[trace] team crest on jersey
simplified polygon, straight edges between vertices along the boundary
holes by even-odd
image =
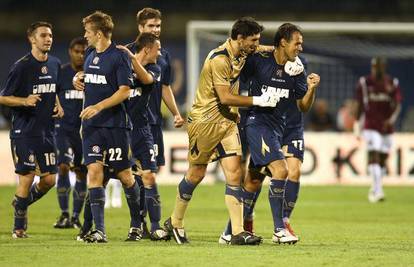
[[[99,60],[99,57],[95,57],[92,62],[94,63],[92,64],[96,64],[94,65],[98,64]]]
[[[276,72],[276,76],[278,77],[282,77],[283,71],[282,69],[278,69]]]
[[[30,163],[34,163],[35,159],[34,155],[32,154],[30,154],[28,158],[28,159]]]
[[[43,74],[47,74],[48,73],[48,69],[47,66],[42,66],[41,69],[41,73]]]
[[[95,153],[99,153],[100,151],[100,147],[97,145],[96,145],[92,147],[92,151]]]

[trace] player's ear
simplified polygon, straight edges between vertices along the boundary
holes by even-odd
[[[282,47],[286,47],[286,46],[288,42],[287,43],[286,39],[282,38],[280,43]]]

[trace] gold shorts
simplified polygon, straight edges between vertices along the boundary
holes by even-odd
[[[212,161],[218,160],[225,157],[232,156],[241,156],[241,144],[237,124],[232,121],[225,121],[227,122],[213,123],[201,123],[193,122],[188,124],[189,149],[188,156],[188,160],[190,164],[207,164]]]

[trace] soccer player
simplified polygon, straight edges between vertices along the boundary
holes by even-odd
[[[126,53],[116,48],[111,39],[114,25],[110,16],[100,11],[96,11],[83,19],[83,25],[85,29],[85,37],[92,49],[86,52],[83,75],[85,96],[84,101],[84,108],[80,115],[82,122],[82,140],[84,163],[88,169],[88,190],[91,212],[96,229],[83,239],[87,242],[108,242],[105,232],[104,217],[105,189],[103,188],[104,178],[104,165],[114,170],[115,175],[123,184],[131,217],[131,226],[127,240],[140,240],[139,231],[140,224],[139,219],[139,187],[132,175],[130,164],[130,134],[131,124],[125,101],[130,96],[131,76],[132,72],[129,59]],[[74,76],[76,81],[78,76]]]
[[[373,203],[384,200],[384,195],[382,183],[382,179],[386,172],[386,163],[392,144],[392,134],[394,131],[394,125],[397,119],[401,109],[401,93],[398,79],[390,76],[386,73],[386,59],[379,57],[374,57],[371,62],[371,74],[360,78],[356,89],[357,111],[357,117],[363,124],[363,130],[362,134],[367,144],[368,156],[368,169],[372,179],[372,183],[368,197],[369,201]]]
[[[13,118],[10,134],[12,154],[16,171],[19,180],[13,202],[14,210],[14,222],[12,238],[26,238],[27,220],[27,212],[28,206],[42,197],[54,185],[57,171],[55,141],[53,134],[54,130],[54,117],[63,117],[63,112],[56,95],[60,69],[60,60],[48,54],[53,43],[52,26],[49,22],[34,22],[27,28],[27,36],[31,46],[31,52],[26,55],[15,63],[10,70],[6,83],[0,94],[0,104],[10,106]],[[40,181],[33,184],[35,174],[40,176]]]
[[[161,45],[158,37],[151,33],[141,33],[133,44],[128,45],[129,49],[122,46],[117,46],[127,52],[132,61],[134,72],[134,85],[131,91],[129,107],[133,125],[132,138],[132,149],[133,155],[136,159],[137,170],[137,174],[146,181],[149,180],[155,182],[155,177],[154,173],[157,171],[156,160],[156,156],[154,150],[154,143],[149,123],[148,116],[149,111],[148,109],[150,98],[152,91],[157,89],[161,79],[161,70],[160,66],[156,64],[161,52]],[[166,240],[170,238],[168,234],[160,225],[161,213],[159,201],[156,197],[147,192],[147,204],[152,204],[147,206],[150,216],[151,222],[150,239],[155,241],[158,240]],[[146,191],[153,189],[145,182],[146,187]],[[154,206],[158,207],[154,211]],[[156,188],[156,184],[152,185]]]
[[[245,63],[247,56],[255,51],[259,44],[259,40],[263,27],[252,18],[245,17],[237,20],[232,27],[231,36],[225,43],[210,52],[205,61],[201,72],[195,99],[188,119],[189,150],[188,154],[189,168],[179,185],[174,210],[170,218],[163,224],[178,244],[189,243],[184,228],[184,215],[195,188],[204,178],[208,163],[212,160],[220,160],[226,179],[225,202],[229,212],[232,226],[232,233],[231,244],[238,245],[256,245],[261,243],[261,238],[243,230],[243,221],[242,204],[240,194],[241,171],[240,160],[241,150],[237,127],[238,113],[234,106],[262,106],[271,107],[276,105],[275,89],[264,90],[262,95],[253,97],[237,95],[237,79]]]
[[[56,135],[57,155],[58,172],[57,187],[58,202],[61,210],[61,215],[54,225],[55,228],[80,228],[81,224],[79,220],[79,215],[83,206],[86,193],[86,168],[82,163],[82,144],[80,136],[80,130],[81,122],[79,115],[82,110],[84,93],[73,88],[72,81],[75,74],[83,69],[84,57],[84,53],[87,46],[87,42],[84,38],[78,37],[73,39],[70,43],[68,51],[69,52],[70,62],[62,66],[60,76],[59,82],[61,90],[58,95],[60,102],[66,114],[62,119],[56,121],[55,126]],[[76,181],[73,192],[73,208],[72,217],[69,216],[69,195],[71,188],[69,173],[70,169],[74,171],[76,175]]]
[[[296,58],[302,50],[303,39],[301,30],[295,25],[287,23],[280,26],[275,35],[274,44],[276,48],[273,53],[257,53],[249,58],[241,75],[241,80],[251,79],[249,94],[256,95],[266,88],[277,88],[278,96],[280,100],[275,108],[266,108],[254,107],[249,110],[245,129],[251,157],[248,173],[244,182],[243,195],[244,203],[253,203],[257,197],[256,193],[261,186],[261,182],[266,175],[271,176],[269,195],[269,202],[271,207],[274,225],[273,243],[296,243],[299,238],[287,231],[283,219],[283,213],[286,194],[284,187],[289,185],[293,178],[286,180],[289,175],[294,176],[293,171],[300,167],[300,159],[294,159],[291,154],[286,159],[282,149],[285,145],[285,151],[294,154],[293,150],[286,144],[291,143],[296,144],[296,150],[300,150],[300,131],[296,132],[286,127],[287,119],[297,112],[297,107],[301,111],[308,111],[314,100],[315,92],[320,80],[319,75],[312,73],[307,78],[302,66],[301,72],[292,71],[291,65],[297,62]],[[251,206],[246,205],[245,214],[251,213]],[[295,191],[290,188],[289,196]],[[290,196],[289,202],[294,202]],[[288,173],[290,166],[292,173]],[[291,123],[292,117],[287,121]]]
[[[156,165],[160,167],[165,165],[164,150],[164,146],[162,130],[161,98],[162,99],[174,117],[174,126],[177,128],[183,127],[184,121],[179,113],[171,87],[172,78],[170,56],[168,52],[165,48],[161,48],[161,53],[157,60],[157,64],[161,69],[161,81],[156,83],[156,87],[151,92],[149,103],[149,107],[148,118],[153,139],[154,145],[154,150],[156,161]],[[148,231],[145,220],[144,221],[144,238],[151,236],[154,231],[159,230],[160,226],[159,222],[161,218],[161,204],[160,197],[157,186],[155,173],[151,172],[144,172],[141,178],[137,176],[137,181],[142,181],[144,186],[141,195],[141,205],[144,210],[141,212],[145,215],[148,212],[151,224],[150,233]],[[161,33],[161,25],[162,19],[160,10],[147,7],[139,10],[136,17],[139,34],[146,33],[151,33],[155,35],[159,38]]]

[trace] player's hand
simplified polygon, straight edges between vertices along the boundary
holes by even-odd
[[[125,51],[128,55],[130,58],[134,57],[134,54],[125,46],[121,45],[117,45],[116,47],[121,50]]]
[[[72,84],[76,90],[83,91],[85,87],[84,83],[83,79],[84,80],[85,75],[83,71],[80,71],[76,73],[72,80]]]
[[[257,106],[266,107],[275,107],[279,101],[281,99],[280,98],[277,93],[276,88],[270,87],[271,88],[263,89],[262,90],[262,95],[257,97],[258,96],[254,96],[253,99],[253,105]]]
[[[312,73],[307,76],[307,82],[308,88],[315,88],[319,86],[320,80],[320,76],[318,74]]]
[[[177,128],[181,128],[184,124],[185,121],[184,120],[181,116],[180,114],[176,115],[174,117],[174,127]]]
[[[40,94],[30,94],[24,101],[23,106],[26,107],[36,107],[37,103],[38,102],[42,101]]]
[[[294,62],[288,61],[286,63],[284,67],[285,72],[291,76],[296,76],[300,74],[304,71],[304,66],[301,61],[299,57],[296,57]]]
[[[53,110],[53,114],[52,117],[55,118],[62,118],[64,115],[64,111],[61,105],[57,104],[55,104],[55,106]]]
[[[82,110],[79,117],[83,120],[87,120],[92,118],[98,114],[101,110],[101,109],[98,104],[89,106]]]
[[[384,121],[383,124],[383,130],[386,131],[387,131],[393,127],[394,123],[391,119],[388,119]]]

